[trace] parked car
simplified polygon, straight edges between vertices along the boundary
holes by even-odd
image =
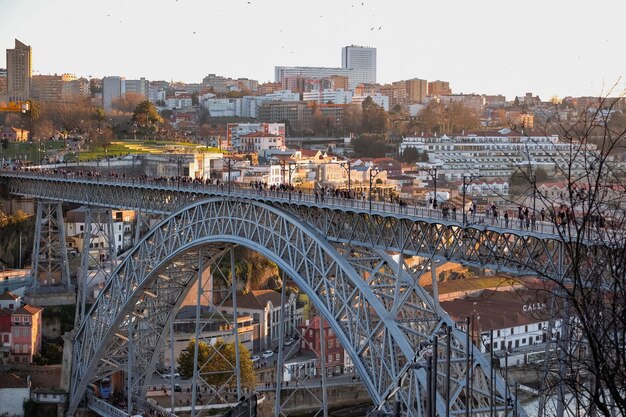
[[[273,356],[274,354],[275,353],[271,350],[267,350],[262,353],[262,357],[265,359],[267,359]]]
[[[251,361],[254,363],[258,362],[260,359],[261,358],[257,355],[253,355],[252,357],[251,355]]]
[[[170,379],[171,378],[171,374],[161,374],[162,378],[166,379]],[[177,372],[176,371],[173,375],[174,380],[175,379],[180,377],[180,374]]]
[[[290,338],[288,339],[284,342],[285,346],[290,346],[295,343],[295,342],[294,338]]]
[[[174,384],[174,392],[182,392],[182,388],[180,384]]]

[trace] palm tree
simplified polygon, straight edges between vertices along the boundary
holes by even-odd
[[[163,119],[156,108],[153,103],[148,100],[144,100],[137,105],[134,112],[132,117],[132,121],[145,128],[149,129],[155,126],[156,124],[163,123]]]

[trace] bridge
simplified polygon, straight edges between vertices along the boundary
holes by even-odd
[[[91,310],[82,312],[74,337],[69,416],[74,414],[91,383],[116,373],[125,373],[129,401],[144,401],[158,359],[162,354],[177,310],[193,284],[201,284],[202,272],[209,268],[219,269],[218,263],[229,254],[234,271],[233,246],[241,245],[257,251],[278,265],[307,296],[338,338],[377,408],[389,411],[398,403],[405,416],[436,416],[487,415],[494,409],[497,415],[523,415],[504,380],[491,367],[490,363],[469,340],[469,332],[461,331],[437,302],[436,268],[432,268],[433,296],[418,284],[422,270],[410,269],[404,257],[417,255],[432,263],[441,259],[518,275],[532,274],[566,279],[572,266],[565,249],[573,235],[560,230],[550,223],[535,222],[530,229],[516,222],[505,223],[480,216],[451,218],[425,208],[318,195],[294,191],[276,192],[260,189],[136,178],[96,177],[46,172],[0,171],[0,179],[13,195],[35,197],[43,208],[57,205],[57,214],[38,209],[37,225],[58,217],[60,203],[79,203],[95,208],[123,208],[161,216],[162,220],[139,239],[135,247],[114,266]],[[284,415],[285,398],[281,388],[283,372],[276,372],[275,416]],[[321,415],[327,416],[326,377],[321,375]],[[234,368],[238,398],[242,392],[238,360]],[[233,308],[237,315],[235,284],[230,283]],[[279,349],[278,368],[283,368],[283,349]],[[192,401],[195,405],[196,377],[194,373]],[[285,334],[281,325],[279,346],[283,345]],[[232,332],[237,341],[237,324]],[[590,246],[595,235],[589,234]]]

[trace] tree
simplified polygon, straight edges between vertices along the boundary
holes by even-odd
[[[414,163],[421,160],[422,157],[420,153],[417,149],[413,148],[406,148],[402,154],[402,160],[407,163]]]
[[[369,95],[362,103],[362,112],[361,127],[363,132],[368,133],[385,133],[387,128],[388,122],[387,114],[383,108],[374,103],[372,98]]]
[[[562,320],[561,336],[550,346],[555,353],[554,357],[545,360],[544,376],[540,392],[545,396],[560,396],[558,402],[567,408],[572,400],[573,407],[582,406],[588,415],[626,415],[626,238],[626,173],[621,165],[616,162],[614,155],[623,151],[623,142],[626,138],[626,128],[617,130],[610,126],[608,117],[624,94],[617,98],[602,97],[579,114],[578,118],[572,121],[562,121],[557,116],[550,118],[542,129],[558,132],[561,143],[569,145],[567,150],[556,150],[551,161],[556,167],[555,178],[563,184],[564,193],[556,198],[544,192],[537,182],[538,175],[525,167],[530,161],[522,164],[515,178],[525,182],[536,199],[537,209],[544,208],[551,232],[556,233],[560,252],[558,256],[537,250],[520,257],[520,267],[532,257],[536,275],[545,283],[543,290],[553,299],[552,318]],[[559,274],[547,273],[544,266],[555,261],[560,265]]]
[[[142,101],[144,101],[144,95],[137,93],[127,93],[122,96],[112,101],[111,106],[115,110],[117,110],[123,113],[129,113],[133,112]]]
[[[234,343],[226,344],[219,338],[214,345],[210,345],[201,340],[198,345],[198,371],[202,378],[210,385],[216,387],[221,387],[226,386],[231,388],[236,386],[235,363],[235,347]],[[241,342],[239,345],[241,380],[242,387],[249,389],[253,389],[256,384],[256,377],[250,357],[250,353]],[[189,378],[193,376],[194,372],[194,355],[196,344],[192,339],[185,350],[181,352],[178,358],[178,366],[180,374],[184,378]]]
[[[159,114],[156,108],[153,103],[148,100],[144,100],[137,104],[132,117],[132,121],[135,122],[140,126],[146,129],[150,129],[156,125],[163,123],[163,118]]]
[[[385,135],[379,134],[363,134],[353,141],[353,147],[356,156],[363,157],[385,157],[388,150],[388,146],[386,142]]]
[[[423,131],[440,134],[455,134],[467,130],[476,129],[480,127],[480,118],[472,109],[458,102],[446,103],[431,101],[419,115],[419,120]]]

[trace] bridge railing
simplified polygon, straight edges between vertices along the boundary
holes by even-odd
[[[300,203],[328,208],[352,209],[381,215],[394,214],[403,216],[442,221],[447,224],[455,224],[460,226],[485,227],[545,235],[560,239],[565,238],[569,240],[577,239],[579,231],[575,219],[560,223],[554,220],[541,220],[523,217],[521,220],[516,213],[505,220],[503,213],[497,216],[466,212],[464,222],[462,210],[456,212],[451,209],[436,209],[415,203],[410,204],[403,200],[385,201],[370,200],[367,192],[352,193],[351,197],[343,197],[341,193],[298,188],[288,189],[249,186],[241,184],[216,181],[211,183],[199,180],[192,180],[188,177],[172,178],[131,177],[123,174],[101,176],[99,172],[88,171],[38,170],[3,171],[11,174],[29,177],[74,180],[105,184],[155,188],[173,191],[206,193],[216,195],[272,200],[277,202]],[[623,232],[616,232],[610,229],[590,225],[583,231],[585,240],[592,241],[601,241],[610,236],[612,240],[619,239],[623,240]]]

